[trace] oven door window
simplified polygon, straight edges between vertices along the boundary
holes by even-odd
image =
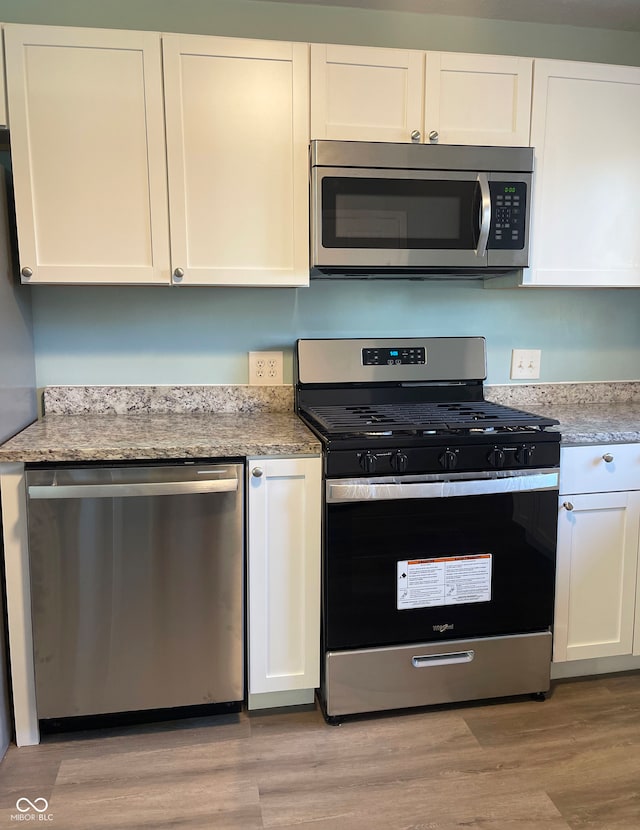
[[[555,545],[557,521],[557,490],[430,499],[405,499],[327,505],[326,546],[324,566],[324,632],[326,649],[357,648],[423,641],[530,632],[547,629],[552,623],[555,574]]]
[[[336,177],[325,176],[322,181],[322,244],[324,248],[456,250],[474,250],[478,243],[481,193],[476,180],[460,180]]]

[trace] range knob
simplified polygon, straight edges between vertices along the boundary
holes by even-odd
[[[488,457],[488,461],[492,466],[496,468],[500,468],[504,466],[505,460],[505,453],[501,448],[495,447],[489,452]]]
[[[377,457],[369,451],[365,453],[361,454],[359,461],[361,467],[366,473],[371,474],[375,472],[377,463]]]
[[[532,463],[532,459],[534,454],[535,446],[529,445],[524,445],[516,452],[516,460],[524,466],[528,466]]]
[[[456,468],[458,460],[457,452],[447,448],[439,458],[439,462],[443,469],[448,470],[452,470]]]
[[[396,471],[400,473],[406,472],[408,465],[408,458],[406,454],[402,452],[398,451],[392,455],[390,459],[391,467]]]

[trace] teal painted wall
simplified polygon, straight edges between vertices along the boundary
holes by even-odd
[[[307,289],[251,289],[167,287],[32,287],[38,385],[73,383],[242,383],[248,380],[247,351],[261,349],[285,350],[285,381],[292,378],[291,353],[296,337],[435,335],[485,335],[488,348],[488,380],[493,383],[508,382],[510,348],[542,348],[542,381],[640,379],[640,290],[485,290],[480,283],[364,282],[314,283]],[[640,65],[640,33],[462,18],[244,0],[112,0],[102,3],[79,0],[0,0],[0,21],[141,29],[250,37],[395,46],[426,49],[525,55]]]
[[[356,9],[252,0],[104,0],[0,0],[0,20],[7,22],[40,23],[50,25],[105,27],[306,41],[362,44],[412,48],[560,58],[636,65],[640,64],[640,33],[566,26],[483,20],[467,17]]]
[[[306,289],[253,289],[174,287],[33,287],[38,384],[207,383],[247,383],[248,374],[247,350],[284,350],[286,380],[290,381],[292,345],[297,337],[484,335],[487,339],[488,380],[493,383],[508,382],[511,348],[542,348],[542,381],[640,379],[640,290],[486,290],[481,283],[401,282],[348,281],[341,283],[316,282]]]

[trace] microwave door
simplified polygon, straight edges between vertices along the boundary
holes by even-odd
[[[486,267],[490,217],[489,187],[486,175],[456,171],[434,171],[326,168],[313,168],[312,173],[312,265],[318,269],[376,271],[435,269],[449,270]]]

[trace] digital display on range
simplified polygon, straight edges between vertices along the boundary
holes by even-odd
[[[426,363],[426,351],[424,347],[401,347],[396,348],[364,348],[362,351],[362,362],[364,366],[390,365],[418,365]]]

